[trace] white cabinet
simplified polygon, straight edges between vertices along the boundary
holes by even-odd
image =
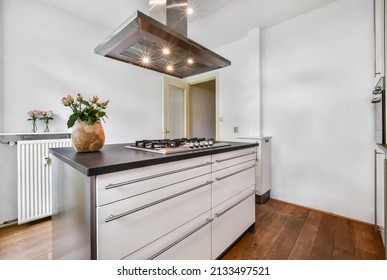
[[[247,188],[255,185],[255,149],[252,148],[234,152],[225,153],[213,156],[214,165],[213,166],[213,171],[214,169],[212,180],[213,180],[212,195],[212,208],[243,191]]]
[[[211,209],[211,157],[207,156],[194,159],[142,168],[100,176],[96,177],[97,197],[97,248],[97,259],[121,259],[150,244],[156,240],[170,233],[190,221],[207,212]]]
[[[256,151],[254,147],[239,150],[174,162],[96,176],[97,259],[214,259],[218,257],[242,234],[255,223],[255,205],[254,201],[255,183]]]
[[[204,174],[211,174],[211,156],[205,156],[181,161],[155,165],[137,169],[111,173],[97,176],[96,180],[97,188],[97,205],[99,206],[127,198],[134,197],[151,192],[157,189],[169,191],[167,187],[177,182],[181,182]]]
[[[132,199],[123,200],[100,207],[97,211],[98,227],[98,248],[97,253],[99,259],[121,259],[144,246],[165,235],[191,220],[211,209],[211,184],[209,174],[169,187],[174,189],[175,193],[166,197],[162,192],[158,192],[160,197],[159,199],[153,200],[154,194],[144,195]]]
[[[212,226],[212,259],[217,258],[243,233],[255,223],[255,202],[254,198],[255,190],[255,181],[256,153],[255,148],[250,148],[239,151],[220,154],[213,156],[214,165],[212,170],[214,170],[212,179],[214,183],[212,189],[212,215],[213,219]]]
[[[216,164],[213,165],[213,171],[216,172],[216,171],[235,166],[239,164],[251,161],[255,161],[256,157],[256,152],[255,148],[248,148],[250,149],[246,149],[229,152],[213,155],[212,159]]]
[[[384,172],[385,168],[385,162],[386,156],[385,152],[378,148],[376,148],[375,151],[375,188],[374,192],[375,196],[375,226],[381,233],[382,238],[385,243],[384,237],[385,237],[384,231],[385,229],[384,227],[385,215],[384,211],[385,207],[384,202],[384,184],[385,176]]]
[[[252,186],[214,208],[212,212],[213,212],[214,221],[212,223],[212,258],[214,259],[218,257],[243,233],[253,225],[255,221],[255,203],[254,194],[255,192],[253,184]]]
[[[176,260],[180,259],[187,260],[207,260],[211,259],[211,211],[209,211],[190,221],[168,234],[161,237],[150,244],[142,248],[127,256],[125,259],[165,259]]]
[[[55,176],[55,214],[53,220],[53,259],[100,259],[107,260],[130,259],[201,259],[205,260],[217,258],[247,230],[255,228],[255,204],[254,200],[255,186],[256,151],[254,146],[237,143],[236,148],[230,147],[226,152],[217,150],[205,156],[196,156],[192,153],[183,160],[173,160],[168,162],[120,171],[89,176],[76,170],[65,162],[53,155],[54,172],[64,176]],[[72,180],[61,180],[65,175]]]
[[[255,171],[256,179],[256,203],[262,204],[267,201],[270,197],[271,183],[271,137],[261,137],[248,136],[244,137],[238,137],[238,141],[243,142],[251,142],[259,144],[256,148],[256,167]]]

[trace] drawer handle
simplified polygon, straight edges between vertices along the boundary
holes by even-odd
[[[240,155],[228,158],[219,160],[215,160],[216,163],[219,163],[234,159],[250,155],[255,154],[256,154],[255,150],[254,152],[252,152],[245,154]]]
[[[236,203],[232,205],[226,209],[221,212],[217,213],[215,213],[215,216],[218,217],[222,216],[224,214],[244,201],[244,200],[248,199],[251,195],[255,193],[255,190],[251,192],[252,193],[248,195]]]
[[[158,204],[185,194],[193,191],[213,183],[213,181],[207,181],[207,182],[192,188],[186,190],[175,194],[156,201],[150,203],[139,207],[129,211],[116,215],[110,214],[108,218],[104,220],[107,223],[112,221],[123,217],[145,209]]]
[[[204,223],[193,230],[185,235],[174,242],[167,246],[157,253],[151,256],[148,260],[152,260],[159,256],[179,243],[195,233],[210,223],[215,219],[212,218],[208,218],[205,223]]]
[[[215,179],[216,181],[220,181],[224,179],[232,176],[245,171],[255,167],[257,166],[257,164],[253,164],[252,166],[242,169],[233,173],[231,173],[227,175],[220,177],[216,177]]]
[[[152,179],[164,176],[169,175],[180,172],[187,171],[193,169],[202,167],[206,166],[211,165],[214,163],[212,162],[208,162],[206,163],[179,169],[162,173],[144,177],[119,183],[114,183],[116,184],[111,183],[106,186],[105,187],[106,190],[119,187],[126,185],[137,183],[143,181]]]

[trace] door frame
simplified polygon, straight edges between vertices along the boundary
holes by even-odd
[[[168,76],[164,76],[163,80],[162,103],[162,138],[166,138],[169,125],[168,119],[169,105],[169,98],[168,94],[170,85],[185,89],[185,136],[188,138],[192,137],[191,116],[190,108],[191,100],[191,87],[198,84],[212,80],[215,80],[215,130],[216,140],[220,139],[220,127],[219,123],[220,121],[219,114],[220,116],[219,103],[219,73],[208,73],[202,74],[195,76],[182,79],[178,79]]]

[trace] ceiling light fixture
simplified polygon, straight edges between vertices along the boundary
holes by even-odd
[[[167,48],[165,48],[162,50],[163,54],[167,55],[170,54],[170,50]]]
[[[191,10],[197,13],[198,9],[194,6],[188,7],[188,0],[149,0],[149,15],[137,11],[110,34],[94,49],[95,53],[106,57],[163,73],[166,73],[166,65],[172,62],[172,72],[167,72],[168,74],[179,78],[183,78],[207,72],[229,66],[231,62],[223,57],[203,46],[193,41],[187,37],[187,15]],[[190,57],[193,63],[187,62]],[[149,59],[143,59],[146,55]]]
[[[193,8],[189,7],[187,9],[187,15],[192,15],[194,12]]]
[[[146,65],[150,63],[150,58],[146,56],[142,58],[143,65],[144,64]]]

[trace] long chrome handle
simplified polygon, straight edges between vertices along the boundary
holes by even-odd
[[[216,163],[219,163],[234,159],[250,155],[255,154],[256,154],[255,150],[254,152],[249,153],[236,156],[224,159],[219,160],[215,160]]]
[[[222,216],[224,214],[244,201],[244,200],[248,199],[251,195],[255,193],[255,190],[251,192],[252,193],[248,195],[242,199],[237,202],[226,209],[220,212],[215,213],[215,216],[218,217]]]
[[[106,186],[105,187],[106,190],[123,186],[140,182],[156,178],[181,172],[210,165],[214,164],[212,163],[214,162],[208,162],[201,164],[179,169],[162,173],[157,174],[144,177],[127,181],[119,183],[111,183]]]
[[[148,260],[152,260],[178,244],[204,227],[210,223],[215,219],[212,218],[208,218],[205,223],[202,224],[193,230],[183,236],[174,242],[169,245],[165,247],[157,253],[151,256]]]
[[[107,223],[112,221],[123,217],[145,209],[158,204],[185,194],[193,191],[213,183],[213,181],[207,181],[207,182],[192,188],[186,190],[175,194],[156,201],[150,203],[139,207],[129,211],[127,211],[123,213],[115,215],[111,214],[109,216],[105,221]]]
[[[377,155],[381,154],[385,154],[381,152],[378,152],[375,148],[374,153],[374,222],[375,232],[379,230],[379,227],[377,221],[377,205],[378,207],[377,200],[377,174],[378,176],[377,169]]]
[[[220,181],[224,179],[232,176],[245,171],[249,169],[253,168],[257,166],[257,164],[254,164],[248,167],[237,171],[221,177],[216,177],[215,179],[216,181]]]

